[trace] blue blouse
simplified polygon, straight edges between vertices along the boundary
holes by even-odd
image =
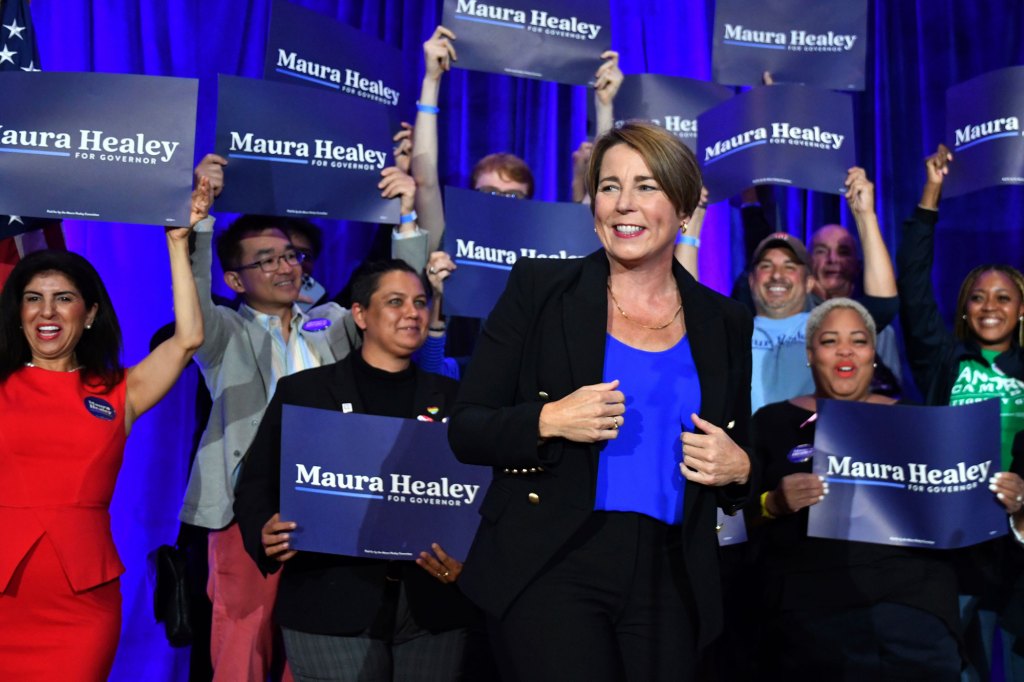
[[[607,335],[603,375],[605,381],[620,379],[619,389],[625,394],[625,413],[618,437],[608,441],[599,456],[595,510],[639,512],[669,524],[678,524],[682,522],[685,479],[678,468],[682,458],[681,431],[694,429],[690,415],[700,409],[700,386],[687,335],[668,350],[653,352],[633,348]]]

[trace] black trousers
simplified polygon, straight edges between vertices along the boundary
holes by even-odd
[[[637,513],[596,512],[539,576],[521,594],[502,618],[489,620],[489,628],[499,667],[505,680],[539,681],[558,680],[673,682],[692,679],[696,657],[693,601],[684,577],[679,529]]]

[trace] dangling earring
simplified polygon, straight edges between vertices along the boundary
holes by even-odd
[[[967,320],[967,315],[965,314],[962,315],[962,320]]]
[[[90,330],[92,326],[91,323],[90,324],[86,324],[85,327],[86,330]]]
[[[873,362],[873,368],[877,368],[878,367],[878,363],[877,362]]]

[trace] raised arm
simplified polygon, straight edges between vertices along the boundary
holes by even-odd
[[[166,235],[172,280],[175,327],[174,335],[159,345],[138,364],[128,370],[127,379],[125,424],[128,431],[136,418],[151,408],[168,392],[203,341],[203,325],[197,290],[190,266],[188,241],[192,226],[207,217],[213,198],[213,191],[209,179],[203,178],[193,192],[189,228],[167,228]]]
[[[867,178],[864,169],[857,167],[849,169],[845,185],[847,189],[846,198],[856,223],[864,257],[864,293],[870,296],[881,297],[897,297],[897,284],[889,252],[881,233],[874,205],[874,186]]]
[[[934,233],[938,215],[937,209],[943,180],[948,172],[952,156],[944,145],[939,145],[937,152],[925,160],[927,178],[919,206],[904,223],[900,242],[897,252],[898,288],[900,296],[900,313],[908,359],[918,386],[923,391],[927,391],[939,358],[947,347],[954,342],[952,334],[946,327],[939,312],[932,283],[932,268],[934,256]]]
[[[439,90],[443,74],[451,68],[451,62],[458,58],[451,41],[455,39],[455,33],[442,26],[438,26],[430,38],[423,44],[425,71],[418,103],[412,156],[412,175],[417,184],[416,207],[421,227],[428,233],[428,252],[433,252],[439,248],[445,225],[438,169],[438,114]]]
[[[614,120],[613,101],[623,82],[624,75],[619,66],[619,52],[608,50],[601,54],[601,59],[605,60],[595,74],[594,92],[596,116],[596,138],[613,128]]]
[[[596,130],[595,138],[610,130],[614,124],[613,101],[621,86],[624,76],[618,65],[619,52],[608,50],[600,55],[604,61],[595,74],[594,93],[596,116],[595,126]],[[585,178],[593,145],[590,141],[584,140],[572,154],[573,167],[572,198],[573,202],[589,204],[591,198],[585,185]]]
[[[381,190],[381,196],[385,198],[399,198],[401,222],[392,233],[392,257],[404,260],[416,270],[421,273],[427,265],[428,255],[428,238],[419,230],[417,216],[413,209],[418,192],[416,184],[413,178],[395,165],[384,169],[381,174],[382,179],[378,186]]]
[[[699,281],[698,269],[698,250],[700,246],[700,238],[708,204],[708,190],[702,186],[700,199],[687,225],[686,231],[677,238],[674,254],[676,259],[695,279]]]

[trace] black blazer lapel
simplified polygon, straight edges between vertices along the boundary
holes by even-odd
[[[708,294],[683,267],[674,261],[673,268],[682,297],[686,329],[701,391],[701,403],[699,416],[723,428],[727,425],[717,423],[723,418],[728,379],[727,342],[723,319]],[[706,492],[706,487],[687,481],[684,498],[684,519],[688,519],[696,510],[697,500]]]
[[[570,365],[572,384],[577,387],[602,382],[607,326],[607,298],[605,293],[609,274],[609,268],[606,254],[601,250],[586,257],[582,265],[577,283],[562,296],[563,325]]]
[[[722,418],[728,374],[727,341],[723,317],[707,293],[678,263],[674,263],[674,270],[683,300],[684,318],[694,362],[697,370],[701,393],[701,417],[725,428],[724,424],[716,423]]]

